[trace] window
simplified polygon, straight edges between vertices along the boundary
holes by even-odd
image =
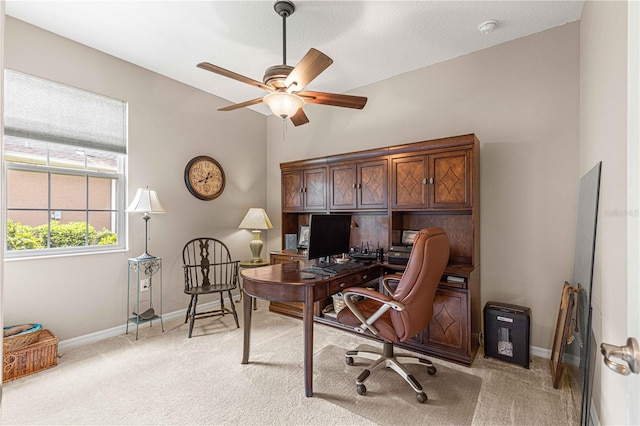
[[[102,251],[124,248],[125,197],[126,125],[127,106],[125,102],[109,98],[14,71],[5,69],[5,126],[4,149],[5,215],[7,224],[4,236],[6,258],[40,255]]]

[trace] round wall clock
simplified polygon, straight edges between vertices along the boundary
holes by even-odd
[[[188,162],[185,168],[184,177],[187,188],[192,195],[201,200],[213,200],[221,195],[225,186],[225,177],[223,169],[217,161],[210,157],[206,156],[197,156]]]

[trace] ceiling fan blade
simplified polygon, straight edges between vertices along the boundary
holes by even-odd
[[[297,126],[305,124],[309,122],[309,120],[302,108],[300,108],[294,115],[290,117],[291,120],[294,125]]]
[[[275,89],[263,83],[241,75],[236,73],[206,62],[202,62],[198,64],[197,63],[197,67],[232,79],[260,88],[267,91],[271,92],[275,91]]]
[[[285,80],[284,85],[290,91],[301,91],[310,82],[314,79],[328,67],[333,63],[332,59],[323,53],[313,48],[311,48],[290,73]]]
[[[363,109],[367,101],[366,97],[318,92],[305,91],[296,93],[299,96],[303,98],[306,103],[310,103],[328,105],[348,108]]]
[[[263,98],[257,98],[252,100],[246,101],[242,103],[230,105],[226,107],[220,108],[219,107],[218,111],[230,111],[257,104],[261,102],[262,102]]]

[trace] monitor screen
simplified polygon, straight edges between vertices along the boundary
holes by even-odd
[[[310,217],[309,230],[308,259],[313,259],[345,253],[349,253],[350,243],[350,235],[351,215],[313,214]]]

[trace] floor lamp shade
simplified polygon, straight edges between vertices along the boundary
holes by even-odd
[[[260,255],[263,247],[263,243],[260,238],[261,230],[273,229],[273,227],[264,209],[260,208],[250,208],[239,226],[240,229],[250,229],[254,238],[250,243],[250,247],[252,255],[252,262],[257,263],[262,262]]]
[[[145,238],[144,253],[137,258],[153,258],[154,256],[150,255],[147,250],[148,234],[148,222],[150,218],[149,213],[158,214],[165,213],[166,211],[160,202],[156,191],[145,188],[139,188],[136,193],[133,200],[129,205],[126,211],[130,213],[142,213],[144,214],[142,218],[145,222]]]

